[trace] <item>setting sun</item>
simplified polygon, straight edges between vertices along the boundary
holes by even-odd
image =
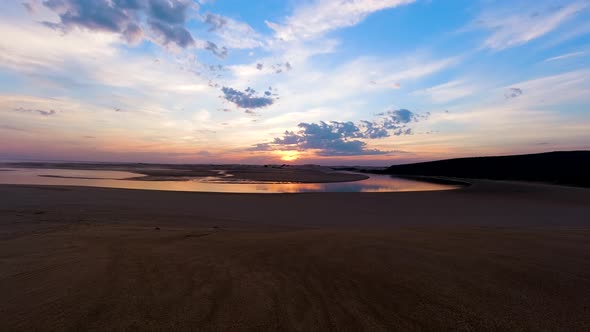
[[[298,159],[300,154],[298,151],[279,151],[280,157],[281,155],[280,159],[284,161],[293,161]]]

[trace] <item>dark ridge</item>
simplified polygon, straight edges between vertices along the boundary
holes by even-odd
[[[436,176],[501,180],[526,181],[545,182],[554,184],[586,187],[590,187],[590,151],[559,151],[543,153],[519,155],[461,158],[392,166],[381,172],[386,174],[399,175],[426,176]]]

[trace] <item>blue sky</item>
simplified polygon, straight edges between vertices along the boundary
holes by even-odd
[[[439,1],[433,0],[259,1],[119,0],[14,0],[0,3],[0,112],[0,159],[110,160],[114,161],[263,163],[287,161],[301,163],[386,165],[393,163],[475,155],[507,154],[590,148],[590,1]]]

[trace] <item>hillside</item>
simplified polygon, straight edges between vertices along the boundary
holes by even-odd
[[[535,154],[483,157],[461,158],[392,166],[386,169],[383,173],[398,175],[443,176],[450,177],[504,180],[531,181],[546,182],[556,184],[590,187],[590,151],[559,151]]]

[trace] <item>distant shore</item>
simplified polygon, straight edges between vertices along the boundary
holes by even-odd
[[[590,177],[588,173],[590,166],[590,151],[556,151],[543,153],[520,155],[460,158],[391,166],[386,169],[373,171],[373,173],[401,176],[428,176],[451,177],[516,181],[538,182],[590,188]]]
[[[328,167],[313,165],[217,165],[210,164],[196,165],[152,164],[138,164],[134,163],[124,164],[102,163],[59,163],[21,162],[0,164],[2,167],[54,169],[95,170],[123,171],[142,174],[143,176],[127,179],[131,180],[152,181],[184,181],[196,178],[219,176],[219,171],[224,171],[231,174],[231,179],[244,181],[263,182],[319,183],[344,182],[359,181],[369,178],[369,176],[357,173],[344,172],[336,171]]]

